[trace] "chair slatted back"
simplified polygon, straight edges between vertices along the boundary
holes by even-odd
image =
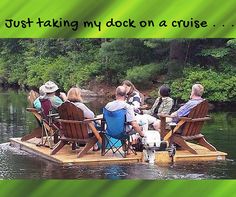
[[[87,124],[83,123],[84,122],[78,123],[73,123],[61,122],[62,129],[64,136],[64,137],[68,138],[77,139],[85,139],[89,138],[88,133],[88,129]],[[58,112],[61,120],[72,120],[83,121],[84,119],[84,114],[82,110],[77,107],[72,103],[68,102],[66,102],[61,105],[61,106],[58,107]]]
[[[30,107],[33,107],[33,104],[35,100],[39,97],[39,95],[36,91],[32,90],[31,90],[28,95],[28,99]]]
[[[200,120],[202,121],[190,122],[185,123],[182,134],[182,136],[192,136],[200,134],[201,129],[204,123],[204,120]],[[202,118],[206,117],[208,113],[208,104],[207,100],[204,100],[193,108],[187,117],[193,119]]]
[[[48,121],[48,116],[51,109],[52,111],[52,105],[50,100],[48,99],[39,99],[39,100],[41,104],[41,112],[44,119]]]

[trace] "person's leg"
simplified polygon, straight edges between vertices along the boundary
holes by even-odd
[[[146,114],[142,115],[146,117],[144,118],[148,120],[148,124],[151,125],[149,124],[153,125],[154,129],[158,131],[160,131],[160,120],[159,120],[156,118],[150,115]]]
[[[154,129],[158,131],[160,131],[161,123],[162,122],[158,119],[156,119],[156,120],[153,124]]]
[[[144,115],[137,114],[135,117],[138,124],[142,127],[143,127],[143,131],[147,131],[148,129],[149,122],[148,121],[146,117],[146,114]]]

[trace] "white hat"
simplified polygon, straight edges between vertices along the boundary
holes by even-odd
[[[57,85],[53,82],[51,81],[49,81],[45,83],[44,86],[43,91],[46,93],[51,93],[55,92],[59,89]]]
[[[45,85],[41,85],[43,86],[40,86],[39,91],[39,98],[42,99],[46,96],[45,87]]]

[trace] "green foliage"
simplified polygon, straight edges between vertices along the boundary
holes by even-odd
[[[154,90],[149,93],[149,96],[153,98],[155,98],[159,97],[159,89],[158,88]]]
[[[34,40],[28,39],[8,39],[4,40],[1,40],[0,69],[0,83],[15,84],[22,86],[38,87],[48,80],[54,80],[62,88],[66,90],[74,84],[84,85],[94,74],[93,70],[95,70],[98,64],[94,64],[98,51],[100,47],[99,40],[91,39],[76,40],[54,39],[38,39]]]
[[[228,41],[227,42],[227,46],[228,46],[234,49],[236,48],[236,39],[232,39]]]
[[[56,59],[50,59],[52,58],[43,59],[36,61],[28,67],[28,72],[27,83],[29,86],[33,86],[38,87],[43,83],[46,81],[51,80],[55,81],[57,84],[65,90],[68,90],[71,86],[76,85],[84,85],[91,77],[96,70],[97,66],[96,64],[92,64],[82,65],[79,63],[75,64],[75,63],[71,61],[71,59],[63,57],[59,57]]]
[[[126,71],[134,66],[141,65],[147,63],[150,61],[153,54],[151,49],[145,46],[142,40],[134,39],[115,39],[108,42],[103,42],[99,51],[100,73],[97,73],[103,75],[106,82],[112,83],[114,84],[119,83],[120,80],[125,77],[126,73]]]
[[[158,64],[153,63],[149,64],[140,66],[136,66],[129,69],[127,71],[125,79],[127,79],[131,81],[135,84],[137,84],[140,86],[144,86],[152,84],[152,80],[156,80],[156,76],[163,74],[167,71],[166,70],[165,64],[162,63]]]
[[[199,55],[206,56],[211,56],[215,58],[221,58],[229,54],[230,50],[229,48],[220,47],[220,48],[204,49],[199,53]]]
[[[162,75],[167,73],[172,80],[172,92],[175,97],[187,100],[193,83],[200,82],[204,85],[206,90],[205,97],[212,101],[235,101],[236,95],[235,91],[236,55],[236,39],[175,39],[68,39],[2,39],[0,42],[0,83],[3,85],[18,85],[22,87],[29,86],[38,87],[48,80],[54,80],[62,89],[67,90],[73,85],[86,86],[88,82],[94,79],[111,84],[117,84],[124,79],[128,79],[141,88],[146,88],[153,81],[157,80],[161,83],[167,83]],[[152,94],[156,96],[155,90]],[[192,67],[199,64],[199,67]]]
[[[183,77],[173,81],[172,85],[171,83],[171,88],[173,97],[182,99],[183,100],[188,101],[191,90],[192,85],[195,83],[200,83],[204,86],[205,90],[203,96],[210,101],[236,101],[236,73],[232,72],[225,73],[219,72],[209,69],[208,70],[199,68],[200,67],[194,67],[190,68],[186,68],[184,71],[184,75]]]

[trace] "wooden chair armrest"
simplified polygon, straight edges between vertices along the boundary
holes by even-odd
[[[203,118],[196,118],[189,120],[185,121],[188,122],[196,122],[209,120],[212,118],[208,117],[205,117]]]
[[[79,121],[81,120],[68,120],[60,119],[61,118],[57,119],[58,122],[69,123],[75,123],[73,124],[80,123],[87,123],[97,120],[103,120],[103,118],[98,118],[90,119],[86,119]]]
[[[166,118],[167,117],[172,118],[172,116],[168,114],[156,114],[161,118]]]
[[[100,118],[96,118],[88,119],[84,119],[85,122],[94,121],[99,120],[103,121],[101,120],[104,120],[102,117]]]
[[[38,110],[34,108],[26,108],[26,111],[31,112],[38,112]]]
[[[77,123],[81,123],[84,121],[72,120],[68,120],[60,119],[55,120],[58,122],[65,123],[75,123],[73,124]]]
[[[54,118],[59,117],[59,114],[58,113],[54,113],[56,114],[51,114],[47,115],[47,117],[52,118],[53,118],[56,117]]]
[[[184,117],[180,117],[177,119],[182,120],[186,120],[184,121],[189,122],[193,119],[192,118]]]

